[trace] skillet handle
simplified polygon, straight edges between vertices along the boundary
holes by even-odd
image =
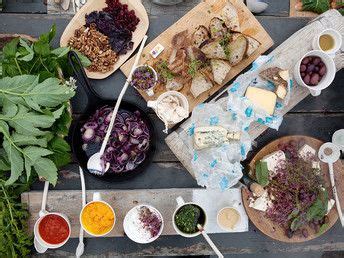
[[[99,96],[94,90],[91,85],[90,81],[87,76],[79,58],[76,52],[72,51],[69,51],[68,56],[68,60],[71,67],[78,82],[81,84],[87,95],[88,101],[94,100],[95,95],[98,99],[100,97]]]

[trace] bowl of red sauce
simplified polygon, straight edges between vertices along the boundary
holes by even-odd
[[[37,240],[41,245],[47,248],[54,249],[58,248],[62,246],[67,242],[70,237],[71,233],[71,227],[70,223],[68,219],[64,214],[56,213],[48,213],[37,220],[34,227],[34,233]]]

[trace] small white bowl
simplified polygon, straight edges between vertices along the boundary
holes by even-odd
[[[217,223],[220,228],[228,232],[232,232],[235,231],[236,227],[241,223],[241,215],[237,208],[236,208],[232,206],[226,206],[228,207],[223,207],[222,209],[218,211],[217,216]],[[225,209],[232,209],[238,212],[239,216],[239,220],[238,221],[232,230],[230,230],[227,228],[223,227],[219,221],[219,214]]]
[[[71,225],[69,220],[67,216],[63,214],[54,212],[48,213],[47,213],[43,216],[39,218],[36,222],[34,226],[34,235],[39,244],[43,247],[51,249],[56,249],[62,247],[69,239],[71,235]],[[50,244],[43,240],[39,232],[39,225],[42,219],[49,215],[56,215],[61,217],[67,222],[69,229],[69,234],[65,241],[59,244]]]
[[[312,50],[304,55],[296,64],[294,68],[294,78],[298,84],[309,89],[311,94],[314,96],[317,96],[321,94],[321,91],[325,89],[330,86],[334,79],[335,78],[336,70],[335,64],[333,60],[330,56],[319,50]],[[300,69],[301,63],[303,59],[308,56],[316,56],[320,58],[324,63],[326,67],[327,71],[317,86],[310,86],[304,83],[301,76]]]
[[[339,129],[341,130],[337,130],[333,135],[332,138],[332,142],[338,146],[341,150],[343,153],[344,151],[344,129]]]
[[[175,217],[178,211],[184,206],[190,204],[194,205],[200,208],[204,214],[205,218],[204,224],[202,225],[204,229],[205,228],[207,223],[207,216],[204,209],[199,204],[192,202],[185,202],[183,198],[180,196],[176,198],[177,206],[177,207],[172,216],[172,220],[173,226],[176,232],[180,235],[184,237],[189,238],[195,237],[201,234],[201,231],[198,231],[192,234],[188,234],[181,231],[177,226],[175,222]]]
[[[340,33],[336,30],[332,29],[328,29],[324,30],[313,39],[312,45],[314,50],[319,50],[324,52],[332,57],[334,57],[335,53],[341,48],[342,44],[342,37]],[[330,35],[334,40],[334,42],[335,44],[333,48],[327,51],[322,50],[319,44],[320,37],[325,34]]]
[[[163,217],[159,211],[151,205],[142,204],[134,207],[130,210],[128,212],[125,217],[123,221],[123,228],[125,232],[125,233],[128,237],[128,238],[137,243],[142,244],[152,243],[154,241],[159,238],[159,237],[162,233],[164,226],[164,222]],[[160,217],[161,221],[161,226],[158,234],[154,237],[146,241],[146,240],[141,238],[137,235],[131,234],[131,232],[128,228],[130,221],[130,215],[135,212],[138,209],[142,207],[147,207],[152,211],[153,211]]]
[[[147,67],[153,71],[155,79],[155,83],[154,86],[146,90],[143,90],[134,86],[134,88],[140,91],[142,91],[146,93],[147,95],[151,97],[152,96],[156,93],[154,93],[154,88],[155,88],[158,82],[158,75],[155,69],[152,67],[148,65],[144,64],[145,65],[140,65],[136,67],[133,73],[134,74],[136,70],[141,68],[143,67]]]
[[[101,237],[105,236],[110,233],[113,229],[115,225],[116,221],[116,214],[111,206],[106,202],[99,199],[100,200],[94,200],[86,204],[82,209],[80,213],[79,218],[80,224],[84,231],[90,235],[96,237]],[[88,231],[83,224],[82,217],[83,211],[84,213],[85,208],[91,204],[93,203],[102,203],[109,207],[113,214],[114,218],[114,222],[111,227],[108,231],[102,234],[95,234],[91,232]]]
[[[147,106],[155,110],[157,114],[157,115],[164,123],[164,120],[161,114],[159,114],[158,109],[158,107],[162,100],[169,96],[173,96],[177,98],[180,102],[182,108],[187,111],[185,114],[185,116],[180,118],[180,120],[176,121],[172,124],[171,125],[177,124],[178,123],[189,116],[189,103],[186,97],[181,93],[177,91],[168,91],[163,93],[156,99],[157,100],[147,102]]]

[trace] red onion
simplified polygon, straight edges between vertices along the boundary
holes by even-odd
[[[120,173],[130,171],[134,169],[145,160],[147,151],[150,144],[150,139],[149,130],[139,111],[131,112],[124,110],[119,110],[116,117],[113,130],[105,152],[102,158],[106,162],[110,162],[110,169],[109,173]],[[88,144],[96,142],[100,142],[104,139],[111,117],[112,108],[108,106],[104,106],[96,111],[94,115],[90,117],[81,129],[84,144]]]

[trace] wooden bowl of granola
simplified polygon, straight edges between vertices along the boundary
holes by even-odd
[[[114,0],[94,0],[92,1],[88,1],[75,15],[66,28],[60,40],[60,45],[64,47],[69,45],[87,56],[91,60],[92,65],[86,69],[86,73],[89,78],[96,79],[103,79],[109,76],[121,66],[131,55],[139,45],[148,30],[149,22],[148,16],[144,7],[140,1],[120,0],[120,4]],[[130,46],[127,51],[118,51],[111,38],[106,35],[105,30],[103,34],[99,32],[99,20],[105,17],[100,12],[107,7],[106,11],[110,16],[117,12],[116,9],[113,13],[109,11],[109,4],[111,4],[111,8],[124,8],[130,17],[135,16],[139,19],[139,23],[132,28],[130,23],[125,29],[133,31]],[[90,24],[86,29],[86,15],[98,10],[98,14],[93,13],[94,18],[93,21],[95,25]],[[109,27],[107,20],[103,20],[105,25]],[[98,36],[101,40],[95,40]]]

